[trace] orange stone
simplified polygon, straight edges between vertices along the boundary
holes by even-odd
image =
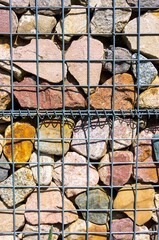
[[[90,103],[92,108],[97,109],[109,109],[120,110],[118,109],[129,110],[134,109],[134,108],[136,97],[135,89],[133,85],[134,85],[134,81],[132,75],[125,73],[121,74],[119,74],[115,75],[114,84],[118,86],[114,86],[116,87],[113,95],[113,79],[111,78],[107,80],[106,81],[101,87],[97,87],[96,91],[90,97]],[[112,99],[114,99],[114,106],[113,108]]]
[[[13,126],[13,128],[10,124],[6,129],[5,134],[5,139],[4,144],[3,151],[5,155],[10,162],[14,161],[15,163],[26,162],[29,160],[33,149],[33,145],[34,141],[32,138],[34,138],[35,134],[35,128],[28,123],[26,123],[16,122]],[[12,156],[12,140],[6,138],[12,138],[12,127],[13,129],[13,134],[14,142],[13,149],[13,153],[14,159]],[[16,167],[21,167],[24,165],[16,164]],[[30,137],[30,141],[29,139]]]
[[[65,233],[66,232],[70,233],[65,235],[68,236],[64,238],[67,240],[85,240],[86,238],[86,234],[81,234],[79,233],[86,232],[86,222],[84,220],[80,219],[78,219],[70,225],[69,226],[69,227],[65,229]],[[106,231],[107,233],[107,226],[105,225],[99,225],[89,222],[88,223],[88,231],[89,235],[88,239],[91,240],[107,240]],[[73,232],[76,232],[80,234],[73,234]],[[94,233],[96,234],[93,234]]]

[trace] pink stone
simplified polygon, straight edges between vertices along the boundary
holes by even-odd
[[[121,186],[128,182],[129,179],[132,173],[133,154],[129,151],[115,151],[113,154],[113,159],[112,157],[112,153],[109,153],[107,154],[101,159],[100,164],[98,170],[100,178],[101,181],[106,185],[110,185],[111,177],[113,177],[113,185],[116,186]],[[111,176],[111,162],[113,165],[113,176]]]
[[[64,172],[64,186],[67,187],[65,191],[67,197],[70,197],[74,196],[86,190],[83,188],[79,188],[80,186],[85,187],[87,187],[88,183],[87,182],[87,167],[88,167],[87,163],[86,158],[82,156],[75,152],[68,152],[65,156],[64,160],[65,162],[65,166],[63,170]],[[62,184],[62,170],[61,161],[57,161],[53,172],[53,179],[57,185],[57,186],[61,186]],[[99,176],[97,170],[90,163],[89,166],[89,186],[96,186],[99,180]],[[69,163],[69,165],[66,164]]]
[[[14,95],[18,101],[21,107],[26,108],[37,108],[37,93],[36,84],[37,84],[34,77],[26,77],[20,82],[14,82]],[[53,87],[49,84],[47,82],[41,81],[40,84],[45,86],[40,86],[39,93],[39,108],[42,109],[57,109],[62,108],[63,104],[62,97],[62,88],[58,87]],[[86,104],[85,99],[81,93],[79,91],[71,82],[67,81],[66,80],[66,84],[69,86],[65,88],[65,107],[74,109],[75,108],[84,108]]]
[[[0,31],[1,35],[3,33],[10,33],[10,13],[9,9],[4,8],[4,9],[1,8],[0,11]],[[16,33],[17,28],[18,24],[18,19],[14,11],[11,11],[12,20],[12,24],[11,29],[12,29],[12,33]],[[3,6],[6,7],[4,5],[0,4],[0,7],[3,7]]]
[[[62,54],[60,50],[55,44],[54,42],[49,39],[38,39],[38,49],[36,49],[36,39],[32,39],[30,43],[24,46],[20,46],[14,49],[13,54],[13,58],[17,61],[13,63],[22,69],[27,72],[31,73],[35,75],[39,75],[39,77],[53,83],[58,83],[62,81],[63,77],[65,78],[66,77],[67,69],[66,64],[62,65]],[[36,54],[38,50],[38,61],[42,60],[44,62],[38,62],[38,73],[37,70],[37,66],[36,61],[37,57]],[[64,67],[64,71],[63,73],[62,66]],[[55,62],[50,62],[50,61],[54,61]]]
[[[29,4],[29,0],[22,0],[24,1],[20,0],[12,0],[11,3],[14,8],[13,11],[14,11],[20,14],[21,13],[22,13],[26,10],[26,6],[27,8]],[[7,5],[10,5],[10,0],[0,0],[0,3]],[[15,8],[16,7],[18,8]]]
[[[65,57],[67,64],[69,72],[71,73],[81,86],[86,93],[87,93],[88,79],[88,52],[87,47],[88,43],[88,39],[85,35],[84,37],[72,42],[71,46],[68,49],[66,53]],[[97,85],[99,84],[102,67],[102,62],[99,61],[103,59],[104,50],[103,48],[103,44],[98,40],[91,38],[89,39],[90,53],[90,58],[91,60],[95,60],[98,62],[94,62],[90,63],[90,70],[89,74],[90,86]],[[91,88],[90,87],[90,92],[94,91],[95,87]],[[81,60],[86,61],[84,62],[80,62]],[[77,62],[73,62],[75,60]],[[69,62],[71,60],[72,62]]]
[[[133,238],[134,226],[134,222],[129,218],[125,218],[121,219],[117,219],[112,221],[112,232],[120,232],[118,233],[113,233],[113,239],[116,240],[132,240]],[[141,227],[136,225],[136,236],[135,234],[136,240],[150,240],[150,234],[148,228],[145,226],[141,226]],[[144,232],[146,233],[141,233],[139,232]],[[120,233],[122,234],[119,234]]]
[[[135,122],[131,119],[127,119],[117,118],[114,122],[114,126],[112,130],[113,134],[114,141],[112,143],[112,140],[109,141],[112,149],[112,145],[114,150],[118,150],[124,148],[125,148],[131,145],[132,143],[133,138],[135,138],[136,132],[136,128],[137,126]],[[109,135],[112,136],[112,134]]]
[[[138,161],[138,169],[137,173],[138,175],[138,179],[143,182],[147,182],[156,183],[158,182],[158,177],[159,171],[158,166],[153,162],[156,161],[153,154],[152,145],[152,138],[155,134],[159,134],[159,127],[158,125],[150,126],[152,127],[147,127],[147,128],[140,132],[138,139],[139,140],[136,139],[133,144],[134,157],[134,161]],[[136,163],[133,168],[133,177],[136,178]]]
[[[49,188],[45,189],[45,188],[41,189],[40,194],[40,206],[38,206],[38,195],[36,189],[28,198],[26,204],[26,208],[25,217],[28,223],[32,224],[33,225],[37,225],[38,223],[38,214],[35,210],[39,211],[38,210],[39,207],[40,209],[40,224],[49,224],[62,223],[62,209],[63,207],[65,211],[64,216],[64,224],[68,224],[78,219],[78,216],[75,208],[71,201],[69,201],[64,195],[64,206],[62,206],[62,195],[59,188],[52,182]],[[45,210],[47,211],[42,211]]]

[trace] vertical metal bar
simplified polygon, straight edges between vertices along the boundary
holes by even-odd
[[[15,193],[15,187],[14,174],[15,170],[14,153],[14,131],[13,127],[14,123],[13,115],[11,115],[11,133],[12,141],[11,139],[12,157],[12,182],[13,200],[13,239],[15,240],[16,238],[16,209],[15,204],[16,206]],[[13,42],[12,27],[13,23],[12,22],[12,0],[9,0],[9,13],[10,27],[9,25],[10,33],[10,57],[11,77],[11,102],[12,100],[11,107],[11,111],[13,114],[14,110],[14,97],[13,92],[14,94],[13,81]]]
[[[90,32],[90,0],[88,0],[87,3],[87,87],[87,92],[88,96],[87,105],[88,117],[87,115],[88,121],[88,134],[87,139],[88,137],[87,144],[87,183],[86,196],[87,194],[86,203],[86,239],[88,240],[89,238],[89,191],[90,191],[89,187],[90,171],[89,173],[90,159],[90,129],[91,125],[90,112],[90,76],[90,39],[91,35]]]
[[[38,239],[40,239],[40,210],[41,212],[40,205],[40,136],[39,129],[40,123],[39,114],[37,114],[37,173],[38,181],[37,192],[37,196],[38,214]],[[35,14],[36,32],[36,84],[37,108],[37,112],[39,112],[40,106],[40,102],[39,89],[40,91],[39,82],[39,56],[38,58],[39,50],[39,46],[38,41],[39,37],[38,30],[38,0],[35,0]]]
[[[137,188],[138,178],[138,157],[139,149],[138,151],[139,137],[139,120],[140,120],[138,115],[137,122],[137,137],[136,144],[137,142],[136,151],[136,155],[135,166],[136,166],[135,170],[136,174],[135,183],[135,187],[134,204],[134,229],[133,236],[134,240],[136,240],[136,218],[137,210],[136,212],[137,204],[137,192],[138,186]],[[137,69],[136,67],[137,71],[137,97],[140,93],[140,60],[140,20],[141,12],[140,5],[140,0],[138,0],[138,9],[137,26]],[[137,111],[139,115],[139,113],[140,111],[139,102],[139,97],[138,97],[137,102]]]
[[[62,91],[62,117],[61,122],[62,130],[61,134],[62,140],[62,240],[64,240],[64,231],[65,225],[64,227],[65,221],[64,223],[65,215],[65,210],[64,199],[65,195],[64,180],[64,174],[65,162],[64,158],[65,154],[64,153],[65,137],[64,133],[65,115],[65,33],[64,29],[65,23],[64,24],[65,18],[64,20],[65,14],[64,16],[65,10],[64,0],[62,0],[62,54],[62,84],[63,82]]]
[[[111,134],[112,144],[112,155],[110,165],[110,177],[111,175],[110,182],[110,217],[110,225],[109,229],[110,233],[110,240],[112,240],[113,239],[112,230],[113,210],[112,212],[113,206],[113,200],[112,202],[113,196],[113,192],[114,188],[113,181],[113,175],[114,157],[114,126],[115,116],[113,113],[112,118],[112,130]],[[114,113],[115,107],[115,72],[115,53],[116,35],[116,14],[115,16],[116,8],[116,0],[115,0],[111,2],[113,3],[112,8],[113,13],[112,15],[113,19],[112,20],[112,27],[113,45],[113,67],[112,86],[112,109]]]

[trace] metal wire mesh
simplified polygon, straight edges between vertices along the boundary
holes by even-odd
[[[64,0],[58,1],[60,5],[49,7],[46,0],[46,6],[40,6],[40,0],[35,0],[32,6],[29,5],[25,7],[25,11],[29,10],[33,11],[35,19],[35,33],[29,32],[28,35],[34,37],[36,53],[33,58],[27,58],[27,54],[21,58],[15,58],[14,49],[19,46],[23,47],[29,43],[27,39],[24,45],[21,39],[28,34],[24,33],[18,33],[13,31],[13,20],[12,11],[16,11],[24,8],[20,6],[20,1],[15,6],[15,1],[9,0],[6,5],[0,5],[0,9],[9,11],[9,32],[0,32],[1,39],[6,38],[9,44],[9,53],[8,57],[4,57],[3,52],[0,53],[0,63],[7,63],[10,67],[10,84],[5,84],[5,87],[10,87],[10,105],[5,109],[0,109],[1,127],[5,122],[5,130],[1,130],[2,134],[0,140],[6,141],[3,147],[3,151],[7,156],[4,147],[10,145],[10,153],[11,159],[8,163],[10,167],[8,178],[11,177],[11,185],[4,181],[0,182],[0,199],[4,204],[5,208],[1,208],[0,215],[0,220],[4,218],[4,213],[11,211],[12,218],[10,231],[5,228],[0,231],[0,239],[26,239],[49,239],[49,228],[45,229],[44,225],[53,226],[52,235],[52,239],[124,239],[159,239],[158,226],[158,219],[156,223],[151,216],[146,223],[138,224],[138,212],[145,211],[145,216],[150,212],[156,212],[158,215],[158,208],[155,204],[155,196],[153,199],[154,204],[141,208],[137,200],[139,193],[140,187],[139,183],[144,184],[144,188],[153,189],[157,194],[158,188],[158,160],[156,160],[153,152],[153,165],[151,160],[143,161],[139,159],[142,155],[140,147],[141,141],[149,141],[150,143],[143,143],[152,146],[152,138],[158,131],[158,122],[159,108],[141,108],[139,95],[142,91],[140,81],[129,84],[116,83],[115,74],[116,64],[127,61],[127,59],[117,59],[115,50],[124,36],[136,36],[137,53],[136,64],[137,62],[136,78],[140,80],[140,69],[141,63],[150,61],[158,68],[158,59],[152,56],[144,60],[140,59],[140,45],[141,37],[151,35],[153,39],[158,33],[140,32],[140,20],[142,15],[148,11],[154,11],[158,7],[144,7],[140,0],[138,0],[136,6],[128,6],[124,7],[116,6],[116,1],[111,1],[111,6],[104,7],[104,2],[99,6],[91,6],[91,0],[83,1],[86,4],[76,5],[66,5]],[[61,97],[61,106],[57,108],[43,108],[40,91],[46,87],[46,83],[40,77],[41,72],[40,65],[44,63],[61,63],[61,82],[53,83],[47,81],[47,88],[56,89],[60,89]],[[86,101],[85,107],[80,107],[73,108],[66,106],[67,97],[66,93],[72,86],[66,80],[66,69],[69,62],[87,64],[87,84],[80,84],[75,80],[73,85],[77,89],[81,89]],[[29,92],[35,91],[35,97],[36,107],[32,108],[21,107],[18,103],[15,97],[16,86],[15,81],[15,67],[19,62],[34,65],[36,70],[34,74],[25,72],[26,76],[34,75],[34,84],[29,84],[18,83],[18,87],[25,90],[27,87]],[[43,165],[48,166],[53,165],[50,161],[43,163],[39,160],[42,155],[41,149],[45,142],[50,143],[60,143],[62,151],[61,154],[55,156],[54,168],[61,166],[60,180],[57,184],[53,174],[52,179],[56,184],[41,185],[41,177],[40,170]],[[97,171],[102,157],[93,159],[92,154],[92,144],[95,148],[98,142],[109,142],[108,151],[111,157],[111,162],[105,160],[101,164],[109,166],[110,170],[110,176],[109,183],[105,184],[100,180],[93,187],[90,183],[91,176],[90,165]],[[133,154],[133,162],[125,161],[123,166],[131,166],[134,171],[129,179],[124,183],[114,184],[115,165],[122,169],[123,161],[115,161],[116,152],[115,145],[118,141],[131,141],[130,146],[122,147],[123,151],[127,150]],[[95,10],[112,10],[112,31],[108,38],[102,33],[91,33],[90,23]],[[66,14],[72,9],[86,9],[86,33],[81,33],[65,32],[65,20]],[[39,32],[39,20],[40,10],[60,10],[56,17],[58,21],[61,17],[61,34],[55,31],[44,33]],[[104,63],[107,62],[112,62],[112,83],[107,85],[101,83],[95,84],[91,84],[90,73],[92,63]],[[130,8],[137,22],[137,33],[116,32],[116,11],[122,9],[129,10]],[[67,60],[65,54],[69,48],[71,43],[66,43],[65,36],[73,36],[71,42],[78,39],[82,36],[87,36],[87,54],[86,59],[76,59]],[[136,103],[132,109],[124,109],[122,103],[120,108],[116,109],[116,92],[123,86],[127,89],[134,86],[136,90]],[[98,39],[103,42],[102,37],[112,45],[112,58],[95,59],[91,59],[91,38]],[[110,108],[93,108],[91,104],[92,89],[101,88],[111,88],[112,94]],[[39,39],[46,37],[55,41],[61,52],[61,59],[46,59],[40,56]],[[26,142],[36,142],[32,150],[32,153],[36,151],[37,161],[23,161],[18,162],[14,161],[16,152],[16,144],[21,141]],[[130,185],[133,186],[134,201],[132,206],[125,206],[125,208],[114,208],[114,201],[118,193],[123,187],[130,190]],[[82,185],[74,184],[73,171],[69,179],[70,182],[66,184],[66,166],[85,166],[86,176],[86,184]],[[37,182],[26,185],[17,185],[17,177],[16,173],[21,168],[32,169],[36,165]],[[53,190],[57,191],[57,186],[60,192],[61,199],[53,199],[52,201],[62,202],[60,207],[50,209],[41,204],[42,193]],[[96,207],[92,210],[91,194],[94,189],[101,190],[109,196],[109,208],[104,208]],[[128,119],[131,119],[136,129],[136,134],[126,138],[117,135],[115,128],[116,121],[121,121],[127,124]],[[79,219],[85,219],[85,228],[74,230],[67,228],[72,224],[66,216],[67,213],[72,213],[72,208],[67,206],[66,197],[72,202]],[[79,140],[85,142],[86,148],[86,153],[80,153],[76,150],[79,155],[86,157],[86,162],[71,162],[66,156],[66,152],[73,152]],[[32,189],[28,196],[31,196],[33,190],[37,196],[35,205],[37,207],[32,209],[26,207],[27,197],[17,204],[17,194],[18,189]],[[36,130],[36,134],[32,137],[17,135],[14,127],[16,122],[23,123],[30,123]],[[36,223],[32,224],[30,230],[26,230],[24,227],[28,222],[27,218],[24,218],[23,223],[17,228],[17,211],[25,212],[25,216],[31,212],[36,213]],[[50,121],[58,121],[53,128],[60,123],[59,135],[52,137],[48,131],[48,137],[42,135],[41,131],[43,120],[49,128]],[[139,171],[144,168],[148,169],[155,168],[157,173],[157,180],[153,181],[149,180],[145,182],[141,179]],[[92,213],[97,214],[104,214],[109,217],[104,224],[97,224],[96,228],[90,229],[91,217]],[[128,218],[132,221],[132,227],[119,229],[114,231],[112,222],[116,219],[121,220]],[[54,223],[55,215],[50,223],[41,222],[41,216],[45,213],[51,214],[52,213],[61,213],[61,222]],[[85,205],[84,209],[79,207],[75,199],[77,195],[70,195],[70,197],[66,194],[69,190],[78,192],[78,194],[85,193]],[[75,127],[79,131],[76,123],[81,120],[81,126],[86,127],[85,136],[81,134],[77,139],[72,133]],[[100,130],[100,135],[92,136],[92,129],[105,129],[105,125],[109,125],[110,133],[107,137],[103,137]],[[4,200],[7,189],[11,189],[12,193],[11,205],[9,207]],[[154,125],[153,133],[149,135],[149,130],[146,135],[142,136],[141,132],[145,129],[150,129]],[[72,131],[69,137],[65,129],[67,123]],[[66,151],[66,141],[70,145],[74,143],[74,148],[70,148]],[[6,135],[6,126],[10,125],[10,133]],[[105,230],[96,230],[101,225],[105,225]],[[145,82],[144,87],[148,88],[151,84]],[[23,13],[17,13],[19,20]],[[132,212],[133,217],[129,215],[124,213]],[[3,91],[4,84],[1,83],[0,87]],[[7,162],[2,162],[2,168]],[[5,67],[1,64],[0,69]],[[130,62],[135,61],[132,58]],[[9,117],[10,121],[6,123]],[[51,201],[46,198],[45,201]],[[50,149],[53,147],[48,145]],[[18,168],[18,164],[22,167]],[[0,1],[4,4],[5,1]],[[58,38],[60,35],[61,41]],[[158,87],[157,82],[155,87]],[[15,48],[15,41],[17,45]]]

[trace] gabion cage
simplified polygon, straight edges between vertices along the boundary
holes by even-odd
[[[106,239],[113,240],[159,240],[158,219],[159,193],[158,187],[159,175],[158,165],[159,159],[159,79],[158,75],[159,67],[159,1],[127,0],[28,0],[21,1],[8,0],[1,0],[0,5],[0,180],[0,240],[11,239],[18,240],[23,239],[62,240],[102,240]]]

